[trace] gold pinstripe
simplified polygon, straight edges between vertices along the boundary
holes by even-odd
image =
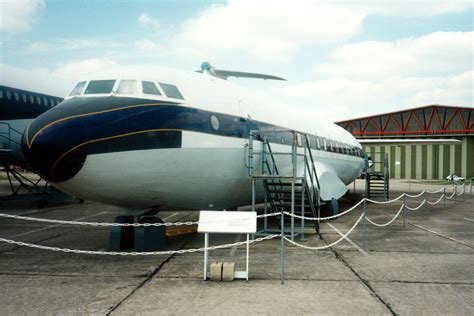
[[[122,134],[106,137],[96,139],[87,141],[77,145],[73,147],[61,155],[55,162],[52,167],[51,172],[51,177],[54,181],[54,170],[59,161],[65,157],[65,156],[78,148],[88,144],[102,141],[112,139],[134,135],[143,133],[154,132],[178,131],[183,131],[180,129],[150,129],[146,130],[138,131]]]
[[[155,106],[159,106],[163,104],[157,103],[152,103],[148,104],[139,104],[112,109],[82,114],[75,115],[67,117],[62,118],[52,122],[44,126],[35,133],[31,139],[31,141],[29,141],[28,132],[27,130],[27,142],[28,148],[31,148],[35,139],[38,135],[40,133],[51,126],[64,121],[75,118],[82,117],[99,114],[111,112],[120,110],[125,109],[138,107]]]

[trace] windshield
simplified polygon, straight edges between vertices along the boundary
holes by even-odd
[[[106,94],[111,93],[115,83],[115,80],[94,80],[96,81],[91,81],[87,87],[85,94]]]
[[[86,81],[82,81],[82,82],[77,83],[73,90],[72,91],[69,95],[69,96],[73,96],[82,94],[83,91],[86,83]]]

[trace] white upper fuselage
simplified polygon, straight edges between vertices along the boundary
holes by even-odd
[[[50,157],[50,165],[38,165],[47,173],[54,186],[75,196],[134,209],[141,209],[158,206],[162,209],[227,209],[250,204],[251,188],[246,162],[249,127],[261,126],[290,129],[302,133],[316,136],[324,147],[312,150],[318,175],[321,183],[321,195],[324,200],[340,197],[346,190],[345,186],[360,175],[364,161],[360,156],[361,146],[350,133],[338,126],[318,117],[316,110],[312,118],[270,96],[240,87],[222,79],[205,74],[162,70],[153,77],[147,76],[138,77],[120,74],[107,74],[102,78],[95,77],[91,80],[116,80],[111,93],[99,94],[87,94],[87,88],[77,95],[69,97],[52,112],[39,118],[26,133],[26,146],[34,160],[36,146],[56,148],[52,143],[60,144],[64,149]],[[133,137],[146,134],[155,137],[159,134],[179,133],[179,146],[169,145],[170,139],[165,139],[166,144],[155,148]],[[165,120],[157,127],[151,125],[170,113],[165,112],[158,113],[153,111],[164,111],[167,107],[184,113],[177,116],[178,128]],[[127,94],[120,93],[119,84],[124,80],[136,80],[135,92]],[[175,85],[185,100],[167,97],[162,84]],[[155,83],[161,95],[144,94],[142,90],[142,80]],[[275,150],[289,152],[292,145],[282,140],[271,144]],[[277,162],[282,173],[291,170],[290,161],[278,158]],[[77,141],[63,135],[70,132],[94,135],[85,137],[74,135]],[[92,103],[100,104],[100,109],[82,113],[81,106],[93,109]],[[125,114],[128,109],[143,108],[139,114]],[[263,200],[263,190],[260,186],[257,190],[257,200]],[[124,107],[115,106],[123,99],[130,104]],[[141,143],[142,148],[132,148],[134,140]],[[239,132],[232,133],[232,128],[225,124],[235,125]],[[262,143],[257,140],[255,150],[261,149]],[[153,113],[158,116],[150,121]],[[72,168],[75,172],[69,172],[67,168]],[[103,106],[110,103],[110,109]],[[129,129],[124,132],[124,125]],[[63,175],[64,179],[56,181]],[[70,157],[72,162],[66,162]]]

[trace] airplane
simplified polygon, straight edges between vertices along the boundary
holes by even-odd
[[[36,118],[27,128],[24,134],[22,148],[26,158],[37,172],[59,190],[77,197],[122,207],[137,214],[146,210],[207,210],[235,209],[251,202],[251,179],[245,166],[250,133],[266,134],[273,150],[291,152],[291,140],[276,131],[296,132],[312,136],[311,149],[320,186],[320,197],[322,201],[338,200],[347,192],[347,185],[360,176],[365,166],[364,153],[360,142],[341,127],[315,115],[302,114],[272,96],[249,90],[225,79],[229,77],[238,77],[279,80],[284,78],[262,74],[234,71],[218,70],[205,61],[198,72],[163,69],[152,76],[113,74],[108,73],[103,76],[79,81],[61,103]],[[278,158],[281,173],[290,172],[291,161]],[[261,203],[264,199],[264,187],[257,187],[256,200]],[[262,139],[255,139],[256,150],[263,148]]]
[[[60,103],[63,99],[59,97],[55,96],[0,84],[0,102],[2,110],[0,113],[0,164],[5,164],[10,163],[26,169],[30,168],[28,164],[24,159],[21,148],[21,144],[23,133],[28,125],[39,115]]]

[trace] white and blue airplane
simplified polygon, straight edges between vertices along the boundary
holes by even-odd
[[[365,162],[361,143],[344,129],[322,117],[303,115],[274,97],[246,89],[226,80],[228,76],[280,80],[284,79],[275,76],[215,69],[207,63],[203,63],[200,72],[159,71],[153,77],[111,75],[80,81],[62,102],[33,121],[25,131],[23,141],[24,155],[37,172],[59,190],[84,199],[97,201],[137,211],[156,208],[163,210],[233,209],[251,203],[251,178],[246,167],[250,131],[266,135],[274,150],[290,152],[292,142],[275,131],[288,130],[310,135],[311,149],[321,189],[320,196],[323,201],[338,199],[346,193],[348,184],[361,175]],[[282,173],[289,172],[292,167],[290,160],[281,158],[277,162]],[[264,191],[262,187],[257,190],[256,201],[263,201]],[[255,150],[261,150],[263,142],[256,140]]]

